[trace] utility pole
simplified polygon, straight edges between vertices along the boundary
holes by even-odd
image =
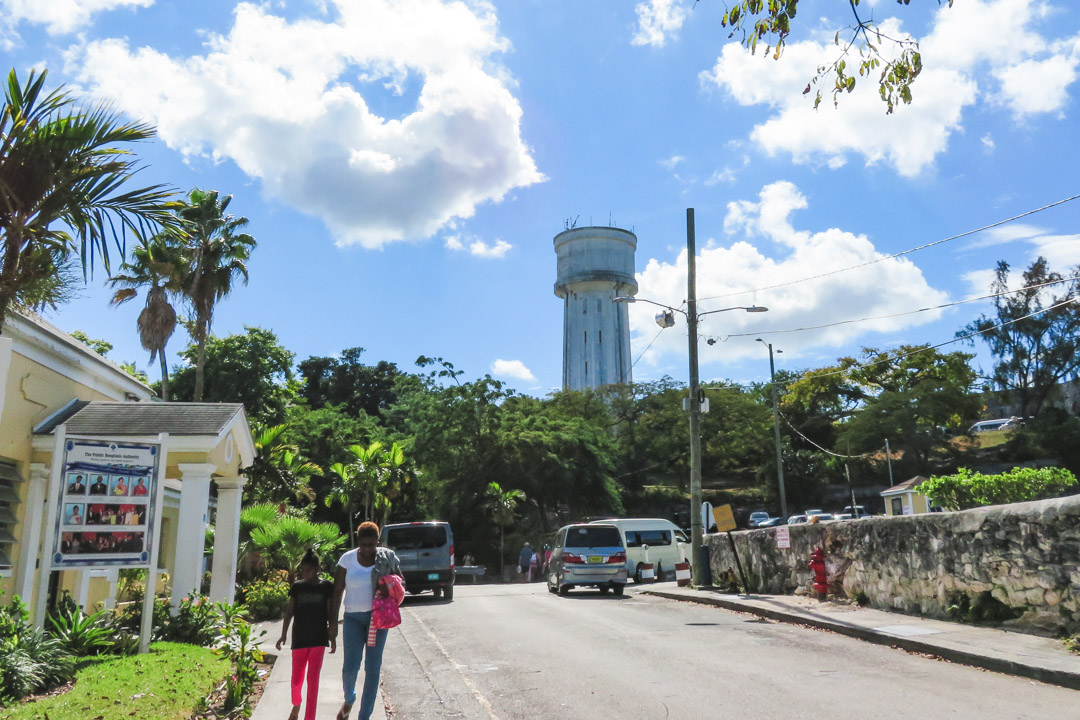
[[[779,497],[781,509],[781,517],[785,522],[788,515],[783,469],[782,450],[777,390],[776,386],[774,362],[773,347],[771,343],[765,343],[759,338],[767,347],[769,352],[771,397],[773,408],[774,431]]]
[[[886,453],[890,488],[894,485],[891,461],[891,453],[889,445],[889,441],[887,437],[885,440],[885,447]]]
[[[702,574],[700,551],[703,533],[701,511],[702,504],[700,422],[701,418],[698,358],[698,317],[696,309],[696,259],[694,209],[689,207],[686,212],[687,220],[687,243],[688,259],[687,312],[690,380],[688,405],[690,437],[691,540],[692,554],[692,586],[700,586]]]

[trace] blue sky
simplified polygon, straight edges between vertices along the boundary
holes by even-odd
[[[768,377],[768,363],[758,333],[906,312],[986,294],[995,262],[1007,259],[1018,271],[1041,253],[1062,273],[1080,264],[1080,200],[985,232],[818,280],[793,282],[956,235],[1080,193],[1080,82],[1080,16],[1066,0],[956,0],[955,4],[863,2],[888,34],[919,38],[925,70],[914,87],[914,102],[888,116],[872,82],[815,112],[801,91],[820,62],[834,59],[833,33],[851,23],[846,1],[805,0],[782,60],[748,55],[720,25],[724,4],[712,0],[451,2],[442,0],[319,0],[249,3],[212,0],[0,0],[0,49],[5,67],[49,69],[50,78],[159,126],[159,139],[141,149],[147,180],[232,193],[232,212],[248,217],[259,246],[250,264],[251,281],[218,307],[213,329],[220,336],[252,324],[273,329],[298,359],[362,345],[370,362],[386,358],[409,370],[419,354],[443,356],[472,378],[489,372],[522,391],[543,394],[561,383],[561,303],[552,293],[556,263],[551,240],[568,222],[629,227],[638,235],[639,296],[677,305],[685,298],[685,209],[696,208],[700,297],[702,311],[752,302],[771,308],[766,314],[721,313],[704,318],[700,334],[721,340],[702,347],[702,376],[748,382]],[[989,306],[972,302],[948,309],[772,336],[781,369],[814,368],[866,346],[943,342]],[[113,360],[135,361],[156,378],[134,330],[140,301],[110,310],[100,271],[76,301],[46,315],[59,326],[113,342]],[[685,324],[658,334],[648,305],[631,307],[635,380],[687,377]],[[187,341],[180,330],[169,348],[177,352]]]

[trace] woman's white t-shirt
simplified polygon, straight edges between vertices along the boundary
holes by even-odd
[[[344,553],[338,562],[338,567],[346,569],[346,590],[344,598],[344,611],[349,613],[354,612],[371,612],[373,603],[372,574],[373,566],[365,567],[359,564],[357,548]]]

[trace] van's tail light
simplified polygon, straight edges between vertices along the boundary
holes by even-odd
[[[584,564],[584,559],[582,556],[572,553],[563,553],[562,559],[564,564]]]
[[[455,558],[454,547],[452,543],[449,548],[450,556],[450,567],[453,571],[455,567]]]
[[[625,564],[627,561],[627,557],[625,553],[618,553],[611,555],[608,559],[608,563],[612,563]]]

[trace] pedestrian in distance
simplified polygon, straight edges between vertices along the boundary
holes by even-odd
[[[290,624],[292,624],[292,665],[291,688],[292,710],[288,720],[298,720],[302,701],[302,692],[306,674],[307,688],[307,701],[304,720],[315,720],[320,674],[324,658],[325,649],[328,645],[332,654],[336,649],[336,639],[330,632],[330,605],[334,584],[319,577],[320,565],[315,553],[309,549],[299,563],[298,578],[289,589],[289,598],[285,611],[281,636],[274,646],[279,650],[286,641]]]
[[[527,581],[531,561],[534,554],[529,542],[525,542],[519,556],[518,567],[519,579],[523,581]]]
[[[356,681],[362,661],[365,669],[358,720],[369,720],[373,712],[380,678],[382,656],[388,629],[376,629],[374,643],[368,647],[368,636],[372,618],[374,597],[388,597],[387,583],[379,583],[386,576],[395,575],[403,579],[397,555],[388,548],[378,546],[380,531],[377,524],[369,521],[361,524],[356,533],[357,547],[344,553],[338,561],[330,607],[330,636],[332,641],[338,633],[337,618],[344,597],[343,644],[344,658],[342,676],[345,701],[336,716],[337,720],[347,720],[356,699]]]

